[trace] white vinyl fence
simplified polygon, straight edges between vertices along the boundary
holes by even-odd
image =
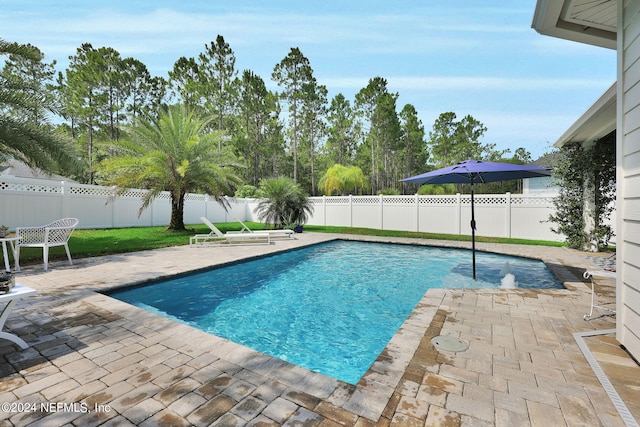
[[[162,193],[138,218],[138,213],[145,190],[131,190],[115,198],[113,188],[67,182],[0,176],[0,222],[13,230],[18,226],[42,225],[63,217],[79,218],[79,228],[103,228],[169,225],[171,209],[169,193]],[[311,197],[314,210],[308,224],[315,225],[343,226],[470,235],[470,195],[458,195],[451,196],[371,196]],[[475,212],[478,236],[523,238],[560,241],[564,238],[552,232],[550,223],[545,222],[554,209],[551,196],[513,195],[508,193],[503,195],[475,195]],[[227,211],[211,197],[199,194],[188,194],[185,201],[184,218],[185,224],[199,224],[201,215],[215,222],[230,222],[237,220],[258,221],[254,210],[259,200],[228,198],[230,206]]]
[[[169,224],[171,211],[170,196],[168,192],[163,193],[151,203],[151,205],[138,216],[142,198],[146,190],[131,189],[116,198],[113,187],[80,184],[66,181],[56,181],[0,176],[0,223],[8,226],[11,231],[18,226],[28,226],[41,225],[63,217],[74,217],[79,219],[79,228],[106,228],[148,226],[161,226]],[[212,198],[201,194],[187,194],[185,201],[184,218],[185,224],[199,224],[202,215],[215,222],[233,221],[237,218],[246,219],[246,205],[244,201],[239,202],[229,199],[231,206],[227,211]]]
[[[471,216],[470,195],[457,194],[450,196],[420,196],[416,195],[398,196],[356,196],[312,198],[314,206],[314,215],[308,224],[319,225],[361,227],[380,229],[470,235],[470,224]],[[546,222],[550,214],[554,212],[553,197],[534,195],[517,195],[508,194],[474,195],[476,234],[481,236],[502,237],[562,241],[564,237],[551,232],[551,223]]]

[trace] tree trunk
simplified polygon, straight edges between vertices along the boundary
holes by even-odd
[[[310,149],[311,171],[311,190],[310,194],[315,197],[315,187],[316,189],[315,180],[315,160],[314,153],[315,155],[315,150],[314,137],[315,139],[313,124],[312,127],[310,138]]]
[[[88,129],[89,127],[88,140],[88,156],[89,176],[88,182],[91,186],[93,183],[93,126],[92,115],[89,119],[89,124]]]
[[[253,176],[252,183],[256,188],[259,184],[259,170],[260,160],[259,153],[256,149],[253,156]]]
[[[295,100],[294,100],[293,123],[293,162],[294,160],[293,179],[294,183],[297,183],[297,171],[298,167],[297,158],[298,132],[297,127],[297,104]]]
[[[177,195],[171,193],[171,216],[170,223],[168,228],[172,230],[185,230],[184,219],[184,193],[181,192]]]

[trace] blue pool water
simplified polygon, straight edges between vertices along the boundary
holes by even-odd
[[[563,288],[541,261],[477,252],[477,281],[472,280],[471,255],[468,250],[394,244],[334,241],[143,286],[110,292],[113,297],[303,367],[355,384],[379,355],[429,288],[495,288],[500,287]]]

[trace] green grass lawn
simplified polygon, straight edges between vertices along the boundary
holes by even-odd
[[[138,251],[180,245],[185,245],[189,243],[189,237],[197,233],[206,234],[210,231],[203,223],[198,225],[188,225],[186,231],[168,231],[166,226],[150,227],[117,228],[109,229],[75,229],[69,241],[72,258],[77,258]],[[20,263],[25,265],[34,262],[42,262],[42,248],[21,248]],[[50,260],[63,260],[67,258],[63,247],[52,247],[50,251]],[[240,223],[223,223],[215,225],[223,232],[242,229]],[[253,228],[259,228],[260,224],[253,224]]]
[[[385,230],[351,227],[325,226],[319,226],[305,225],[304,230],[331,233],[351,234],[358,235],[371,235],[380,236],[403,237],[461,241],[471,241],[471,236],[461,235],[442,234],[389,230]],[[476,242],[521,244],[530,245],[555,246],[565,246],[564,242],[559,242],[539,240],[521,239],[492,237],[476,236]]]
[[[165,226],[157,227],[116,228],[112,229],[76,229],[70,238],[69,245],[73,259],[88,257],[122,253],[188,244],[190,235],[199,234],[207,234],[210,230],[203,224],[187,225],[187,231],[168,231]],[[305,225],[305,231],[359,235],[368,235],[466,241],[470,241],[470,236],[451,235],[361,228],[320,226]],[[545,241],[518,239],[496,238],[477,236],[476,242],[505,243],[556,246],[564,246],[564,243]],[[42,248],[21,248],[20,263],[24,265],[42,262]],[[237,222],[215,224],[222,232],[242,230],[241,224]],[[63,260],[67,258],[63,247],[55,247],[50,249],[50,260]],[[248,226],[253,229],[264,229],[264,224],[249,222]]]

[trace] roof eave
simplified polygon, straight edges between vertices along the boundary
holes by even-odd
[[[562,12],[565,6],[565,1],[549,0],[537,0],[532,26],[535,30],[541,34],[549,36],[578,42],[611,49],[617,49],[617,35],[615,32],[587,26],[579,25],[562,19]]]
[[[616,129],[616,103],[617,99],[616,86],[616,82],[554,143],[555,147],[559,148],[568,143],[574,142],[585,143],[589,143],[601,138]]]

